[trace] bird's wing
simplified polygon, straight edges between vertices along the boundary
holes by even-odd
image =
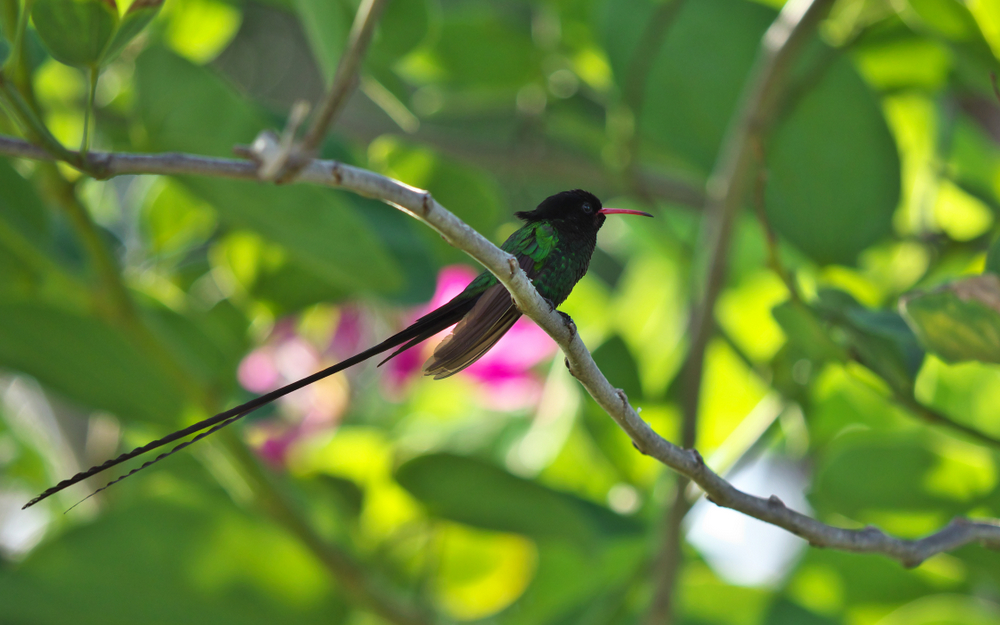
[[[473,308],[455,327],[436,349],[424,367],[424,374],[439,379],[451,376],[472,364],[490,349],[512,326],[521,315],[514,305],[512,298],[500,283],[490,288],[482,295]]]
[[[521,316],[508,292],[502,284],[496,284],[485,291],[473,307],[436,349],[424,367],[424,374],[439,379],[451,376],[474,363],[496,344]],[[502,247],[506,250],[514,253],[521,267],[530,279],[537,276],[540,263],[552,250],[555,244],[555,238],[550,226],[541,224],[537,228],[526,229],[517,240],[513,237]]]

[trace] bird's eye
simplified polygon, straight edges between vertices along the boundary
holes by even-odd
[[[589,202],[584,202],[582,205],[582,209],[586,214],[590,214],[592,212],[592,208]]]

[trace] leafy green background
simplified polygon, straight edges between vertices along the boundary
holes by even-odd
[[[94,182],[63,166],[3,157],[0,170],[0,621],[15,623],[384,623],[353,582],[449,621],[549,625],[647,622],[664,519],[674,497],[675,475],[641,454],[564,370],[559,354],[499,375],[428,381],[412,374],[425,351],[381,369],[365,363],[61,514],[103,481],[85,485],[23,513],[18,508],[34,494],[76,470],[250,397],[245,369],[256,362],[305,375],[401,328],[433,294],[443,268],[471,262],[436,234],[389,206],[332,189],[190,177],[132,176]],[[1000,517],[1000,279],[981,277],[1000,273],[1000,105],[989,81],[1000,53],[1000,4],[995,0],[839,0],[793,63],[761,156],[763,175],[737,219],[728,277],[715,310],[719,330],[707,349],[697,446],[712,467],[732,477],[753,466],[782,466],[818,519],[846,528],[873,524],[902,537],[923,537],[957,516]],[[764,35],[783,3],[779,0],[391,0],[372,41],[358,88],[322,147],[323,156],[366,167],[424,189],[484,235],[499,242],[517,226],[513,214],[562,189],[585,187],[611,205],[652,211],[655,220],[610,219],[588,274],[565,305],[600,366],[662,436],[678,441],[692,275],[705,190]],[[96,100],[95,149],[228,156],[264,128],[282,128],[293,101],[318,99],[332,78],[358,4],[352,0],[169,0],[160,11],[136,13],[104,62]],[[791,537],[736,540],[735,521],[716,521],[714,544],[683,542],[674,621],[691,625],[996,623],[1000,618],[1000,556],[972,544],[908,570],[886,558],[812,549]],[[59,26],[41,12],[43,37],[29,21],[20,54],[3,70],[62,143],[79,145],[87,90],[84,73],[57,61],[45,46]],[[716,556],[774,552],[781,544],[793,554],[764,578]],[[0,0],[0,61],[9,56],[16,33],[19,0]],[[331,545],[357,566],[338,578],[322,545]],[[19,126],[0,109],[0,133],[17,136]],[[765,497],[780,487],[777,480],[747,487]],[[792,280],[794,296],[772,265],[775,254]],[[62,43],[97,52],[78,32]]]

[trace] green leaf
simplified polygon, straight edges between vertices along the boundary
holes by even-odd
[[[405,2],[388,2],[379,20],[377,30],[369,53],[371,57],[382,64],[387,65],[416,47],[427,37],[432,25],[429,0],[409,0]]]
[[[639,124],[645,137],[706,173],[712,169],[727,126],[760,43],[761,36],[777,14],[773,10],[755,3],[733,0],[699,0],[685,3],[677,15],[653,58],[646,84]],[[627,85],[633,72],[635,48],[653,10],[654,3],[641,0],[629,0],[626,8],[617,0],[608,0],[599,14],[600,26],[611,65],[619,86]]]
[[[116,510],[70,529],[56,539],[39,547],[15,567],[0,567],[0,602],[4,607],[5,622],[48,624],[65,623],[70,613],[75,625],[131,625],[135,623],[158,623],[270,625],[279,622],[334,625],[345,622],[346,610],[330,589],[328,575],[312,554],[273,525],[243,515],[220,502],[199,501],[197,506],[157,503]]]
[[[861,305],[850,295],[842,291],[831,289],[820,290],[815,308],[820,315],[838,329],[841,343],[858,361],[883,378],[891,387],[907,396],[911,394],[916,377],[923,362],[924,354],[914,334],[899,314],[892,311],[871,310]]]
[[[181,393],[150,360],[149,356],[125,340],[120,329],[100,319],[38,303],[7,301],[0,304],[0,323],[5,338],[0,342],[0,365],[32,375],[48,387],[87,406],[110,411],[122,418],[171,423],[181,408]]]
[[[925,478],[937,464],[937,455],[928,448],[920,437],[898,435],[890,438],[882,432],[856,431],[843,434],[836,439],[819,468],[810,499],[820,512],[840,514],[855,518],[867,511],[920,511],[935,510],[942,506],[955,506],[954,502],[931,495],[923,487]],[[884,467],[892,467],[892,471],[886,471]]]
[[[643,398],[641,381],[637,365],[634,358],[624,340],[619,335],[614,335],[597,348],[592,354],[595,361],[602,371],[606,372],[608,380],[614,387],[624,390],[629,399],[634,401]]]
[[[415,458],[401,465],[396,472],[396,480],[416,498],[425,504],[432,514],[485,529],[519,533],[538,539],[564,539],[587,545],[600,536],[630,534],[639,530],[638,523],[590,502],[513,475],[480,460],[448,454],[434,454]]]
[[[351,3],[322,0],[292,0],[314,56],[328,85],[332,82],[340,57],[346,46],[348,35],[353,19],[353,13],[350,9]]]
[[[879,103],[845,57],[838,55],[820,80],[794,107],[790,116],[777,126],[767,148],[768,179],[765,197],[768,218],[775,230],[817,262],[853,264],[861,250],[892,233],[892,217],[900,197],[900,164],[896,145],[885,120]]]
[[[46,48],[59,62],[76,67],[93,67],[99,64],[119,23],[119,14],[114,0],[35,0],[32,10],[32,18],[38,34]]]
[[[217,179],[186,177],[181,181],[197,195],[211,203],[229,225],[246,228],[281,246],[294,258],[324,281],[348,291],[390,292],[402,286],[398,266],[376,235],[342,192],[305,185],[277,186]],[[263,115],[209,70],[195,65],[161,48],[151,46],[137,60],[139,108],[153,148],[165,151],[177,150],[208,155],[229,154],[234,144],[251,142],[258,131],[265,126]]]
[[[11,167],[7,160],[0,158],[0,188],[4,189],[0,196],[0,220],[6,222],[8,226],[33,243],[39,245],[50,236],[49,217],[44,205],[32,185]]]
[[[116,32],[106,50],[102,59],[102,64],[106,64],[115,59],[121,52],[156,16],[162,7],[164,0],[135,0],[129,7],[122,19]]]
[[[995,182],[1000,171],[1000,150],[985,129],[970,116],[959,113],[955,121],[948,157],[947,169],[950,179],[964,191],[983,201],[995,211],[1000,203],[1000,197]]]
[[[814,312],[804,305],[789,301],[778,305],[772,310],[772,314],[789,339],[790,344],[794,345],[812,360],[822,363],[826,361],[846,361],[848,356],[844,349],[831,339],[828,331],[819,320]]]
[[[829,592],[837,599],[836,606],[880,605],[894,605],[927,597],[937,589],[929,577],[920,575],[906,569],[888,558],[873,558],[868,554],[849,553],[830,549],[807,549],[804,555],[802,568],[822,571],[826,579],[824,587],[818,590]],[[903,620],[907,625],[929,625],[927,621],[919,619]],[[931,620],[934,625],[944,625],[937,621]],[[898,620],[894,625],[902,625]],[[844,623],[843,618],[837,622]]]
[[[988,272],[998,276],[1000,276],[1000,238],[996,238],[991,244],[988,250],[984,272]]]
[[[176,361],[195,378],[223,392],[229,392],[236,384],[235,374],[240,361],[249,346],[246,334],[248,320],[227,300],[222,300],[210,311],[194,311],[182,315],[155,302],[143,310],[144,320],[159,337]]]
[[[611,541],[600,548],[582,552],[565,543],[545,542],[538,545],[538,564],[532,582],[521,598],[501,614],[499,622],[511,625],[577,625],[581,623],[615,622],[594,617],[604,611],[614,613],[620,606],[620,590],[629,586],[631,577],[648,554],[648,547],[640,537]],[[605,599],[605,593],[613,596]]]
[[[2,67],[9,55],[10,51],[10,46],[8,42],[0,35],[0,67]]]
[[[1000,364],[1000,277],[992,274],[985,274],[951,283],[931,292],[918,292],[904,297],[900,303],[904,317],[924,347],[946,361],[955,362],[974,360]]]
[[[959,40],[968,40],[981,37],[975,18],[959,0],[909,0],[904,4],[896,5],[905,19],[912,23],[916,22],[925,29],[938,33],[950,39]]]
[[[509,16],[508,12],[499,10],[494,3],[477,3],[446,13],[440,34],[428,52],[436,74],[444,83],[474,89],[492,89],[510,92],[519,89],[529,82],[540,78],[538,68],[542,54],[531,42],[529,30]]]
[[[764,621],[770,625],[837,625],[839,621],[807,610],[795,603],[780,597],[771,607]]]
[[[767,145],[767,170],[766,207],[774,229],[820,263],[853,263],[859,251],[891,232],[891,217],[898,203],[900,183],[897,149],[878,102],[846,58],[817,44],[813,51],[834,57],[821,75],[808,77],[803,97],[791,101]],[[706,174],[712,170],[762,38],[777,13],[759,4],[737,0],[701,0],[683,4],[652,59],[638,122],[645,140],[674,159]],[[630,85],[637,63],[635,47],[653,9],[647,1],[629,0],[627,11],[617,2],[607,2],[602,22],[607,50],[618,84],[624,88]],[[813,73],[821,71],[812,53],[804,56],[814,61],[806,69]]]
[[[413,146],[391,137],[382,137],[371,145],[370,152],[382,173],[416,187],[433,190],[434,197],[472,228],[483,233],[490,233],[496,228],[501,212],[498,200],[503,190],[482,170],[440,155],[430,149]],[[467,262],[468,257],[444,241],[435,233],[422,229],[425,233],[425,240],[437,251],[436,259],[442,262]]]

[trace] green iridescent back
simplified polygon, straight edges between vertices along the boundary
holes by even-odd
[[[527,224],[515,232],[501,245],[501,249],[521,259],[527,257],[534,261],[534,267],[528,267],[526,272],[540,294],[557,306],[566,299],[575,285],[586,272],[596,243],[596,231],[583,237],[561,234],[551,221],[539,221]],[[498,282],[495,276],[487,271],[479,275],[458,297],[463,298],[478,296]]]

